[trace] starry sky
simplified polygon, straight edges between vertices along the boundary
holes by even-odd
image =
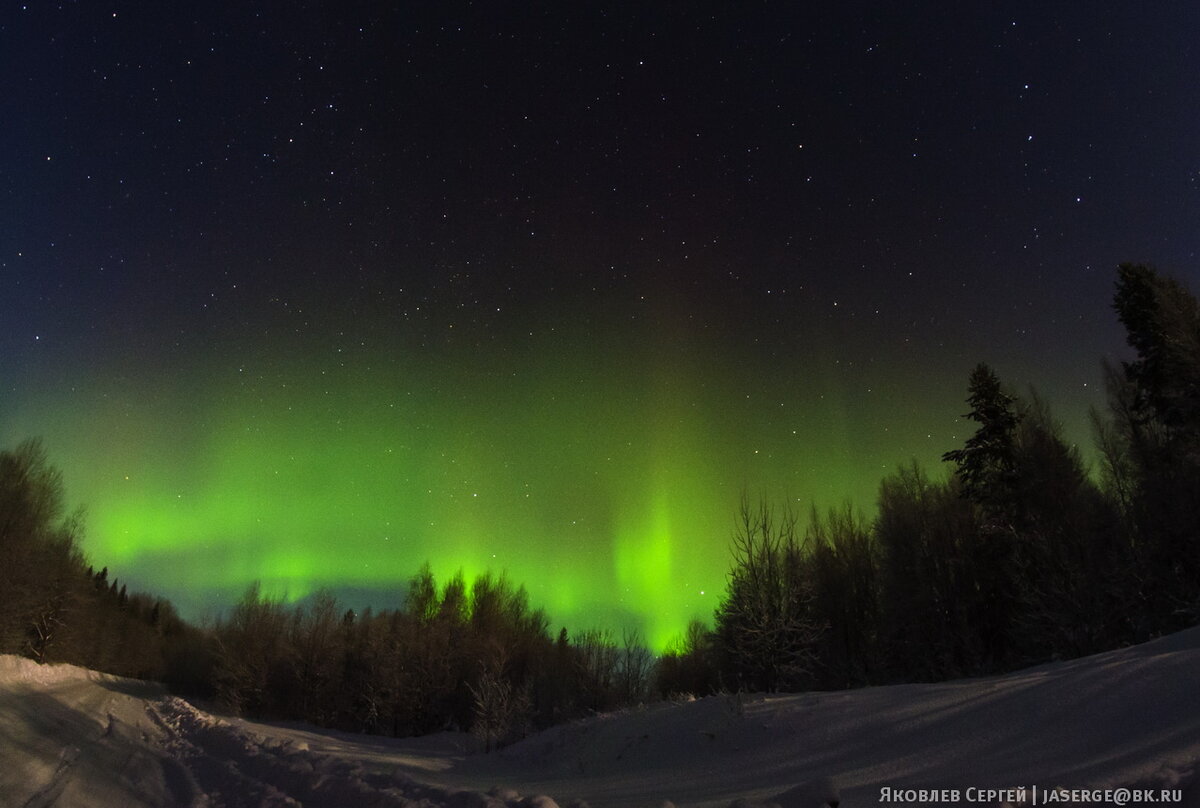
[[[87,518],[86,553],[132,586],[168,595],[192,618],[220,612],[253,580],[292,599],[329,585],[358,605],[397,606],[407,578],[427,559],[438,576],[506,571],[556,623],[572,627],[636,625],[659,648],[694,616],[710,617],[724,586],[734,519],[741,495],[824,508],[849,500],[869,518],[880,478],[913,457],[940,475],[939,456],[965,439],[965,383],[972,365],[986,360],[1014,390],[1035,386],[1086,451],[1088,407],[1103,404],[1101,358],[1121,358],[1124,337],[1109,304],[1118,261],[1145,261],[1200,287],[1200,5],[1022,3],[888,3],[5,3],[0,13],[0,430],[5,447],[39,435]]]

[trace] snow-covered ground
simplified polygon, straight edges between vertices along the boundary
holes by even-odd
[[[1140,646],[999,677],[828,693],[712,698],[625,711],[553,728],[496,754],[475,754],[467,736],[448,734],[423,739],[395,740],[214,717],[156,687],[68,666],[42,667],[16,657],[0,657],[0,805],[24,808],[146,806],[399,806],[409,808],[568,808],[661,808],[665,802],[699,808],[771,805],[800,808],[838,799],[842,805],[879,805],[884,787],[926,803],[907,789],[958,790],[961,804],[995,804],[1006,796],[988,791],[1038,786],[1040,803],[1049,787],[1098,789],[1075,797],[1105,797],[1104,788],[1129,787],[1200,808],[1200,628]]]

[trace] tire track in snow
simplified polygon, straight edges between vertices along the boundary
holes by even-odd
[[[169,697],[147,702],[146,709],[151,720],[164,731],[166,752],[181,764],[205,801],[192,804],[212,808],[338,808],[351,805],[366,808],[499,808],[535,805],[558,808],[549,797],[522,799],[511,792],[488,795],[466,791],[453,791],[423,784],[398,771],[390,775],[369,773],[359,763],[311,752],[289,742],[275,743],[259,739],[227,722],[200,711],[181,699]]]
[[[72,768],[81,751],[78,746],[64,747],[60,754],[59,764],[51,776],[50,781],[26,800],[21,808],[49,808],[54,805],[66,787],[70,777],[73,772]]]

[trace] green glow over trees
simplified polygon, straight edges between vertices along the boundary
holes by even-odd
[[[817,357],[810,374],[778,373],[773,361],[748,362],[699,335],[636,330],[599,339],[580,333],[546,337],[522,349],[461,345],[409,356],[396,349],[371,348],[344,359],[290,353],[277,344],[236,363],[208,357],[157,370],[89,368],[72,396],[29,397],[3,427],[10,436],[43,435],[54,463],[64,470],[71,502],[87,506],[86,551],[137,587],[163,592],[191,617],[229,607],[251,581],[260,580],[264,593],[299,598],[321,587],[369,590],[377,608],[399,605],[408,578],[428,559],[439,580],[491,571],[527,586],[532,602],[572,631],[593,626],[638,627],[651,644],[661,649],[695,617],[710,621],[729,568],[729,541],[742,492],[823,507],[849,500],[870,512],[880,476],[913,454],[930,463],[953,441],[948,428],[931,440],[928,423],[953,424],[954,396],[897,406],[882,396],[854,395],[862,381]],[[904,374],[899,367],[871,382],[883,394]]]

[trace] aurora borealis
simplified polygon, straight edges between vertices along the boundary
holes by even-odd
[[[1108,304],[1116,262],[1145,259],[1195,284],[1200,195],[1194,10],[1145,10],[1130,2],[1082,16],[1023,3],[1002,10],[958,9],[933,19],[913,3],[880,9],[700,6],[689,12],[455,4],[316,4],[292,11],[251,3],[179,9],[120,4],[15,7],[0,14],[0,75],[6,76],[0,148],[0,432],[7,446],[39,434],[87,517],[86,552],[129,584],[170,596],[190,617],[219,612],[255,580],[294,599],[326,585],[359,603],[397,606],[406,580],[428,559],[438,577],[505,571],[558,626],[638,626],[660,648],[693,617],[709,618],[724,587],[730,533],[742,494],[806,509],[851,501],[869,516],[879,478],[913,456],[936,471],[941,453],[960,443],[966,372],[986,360],[1017,390],[1035,384],[1079,443],[1088,442],[1086,408],[1103,403],[1101,358],[1119,356],[1122,335]]]
[[[661,647],[693,616],[710,616],[724,585],[730,531],[742,491],[793,502],[803,512],[812,500],[828,507],[849,496],[868,509],[879,477],[914,444],[938,451],[913,414],[890,412],[888,403],[855,407],[846,381],[831,373],[821,380],[769,379],[771,367],[739,368],[723,347],[676,331],[655,347],[646,329],[635,325],[598,346],[555,326],[529,339],[527,352],[441,346],[437,362],[397,362],[361,346],[322,363],[265,355],[239,365],[192,370],[159,383],[132,379],[59,394],[104,403],[101,412],[77,413],[35,403],[12,418],[19,433],[55,435],[49,446],[67,470],[72,499],[88,503],[88,550],[128,580],[152,582],[195,610],[186,593],[199,593],[211,603],[230,602],[254,579],[271,592],[300,598],[319,586],[356,589],[382,607],[400,602],[405,580],[427,559],[441,581],[461,568],[468,577],[491,569],[527,586],[534,602],[571,627],[638,625]],[[869,448],[857,445],[853,434],[872,421],[884,430]],[[881,393],[899,384],[882,374]],[[957,408],[951,399],[940,407],[949,418]]]

